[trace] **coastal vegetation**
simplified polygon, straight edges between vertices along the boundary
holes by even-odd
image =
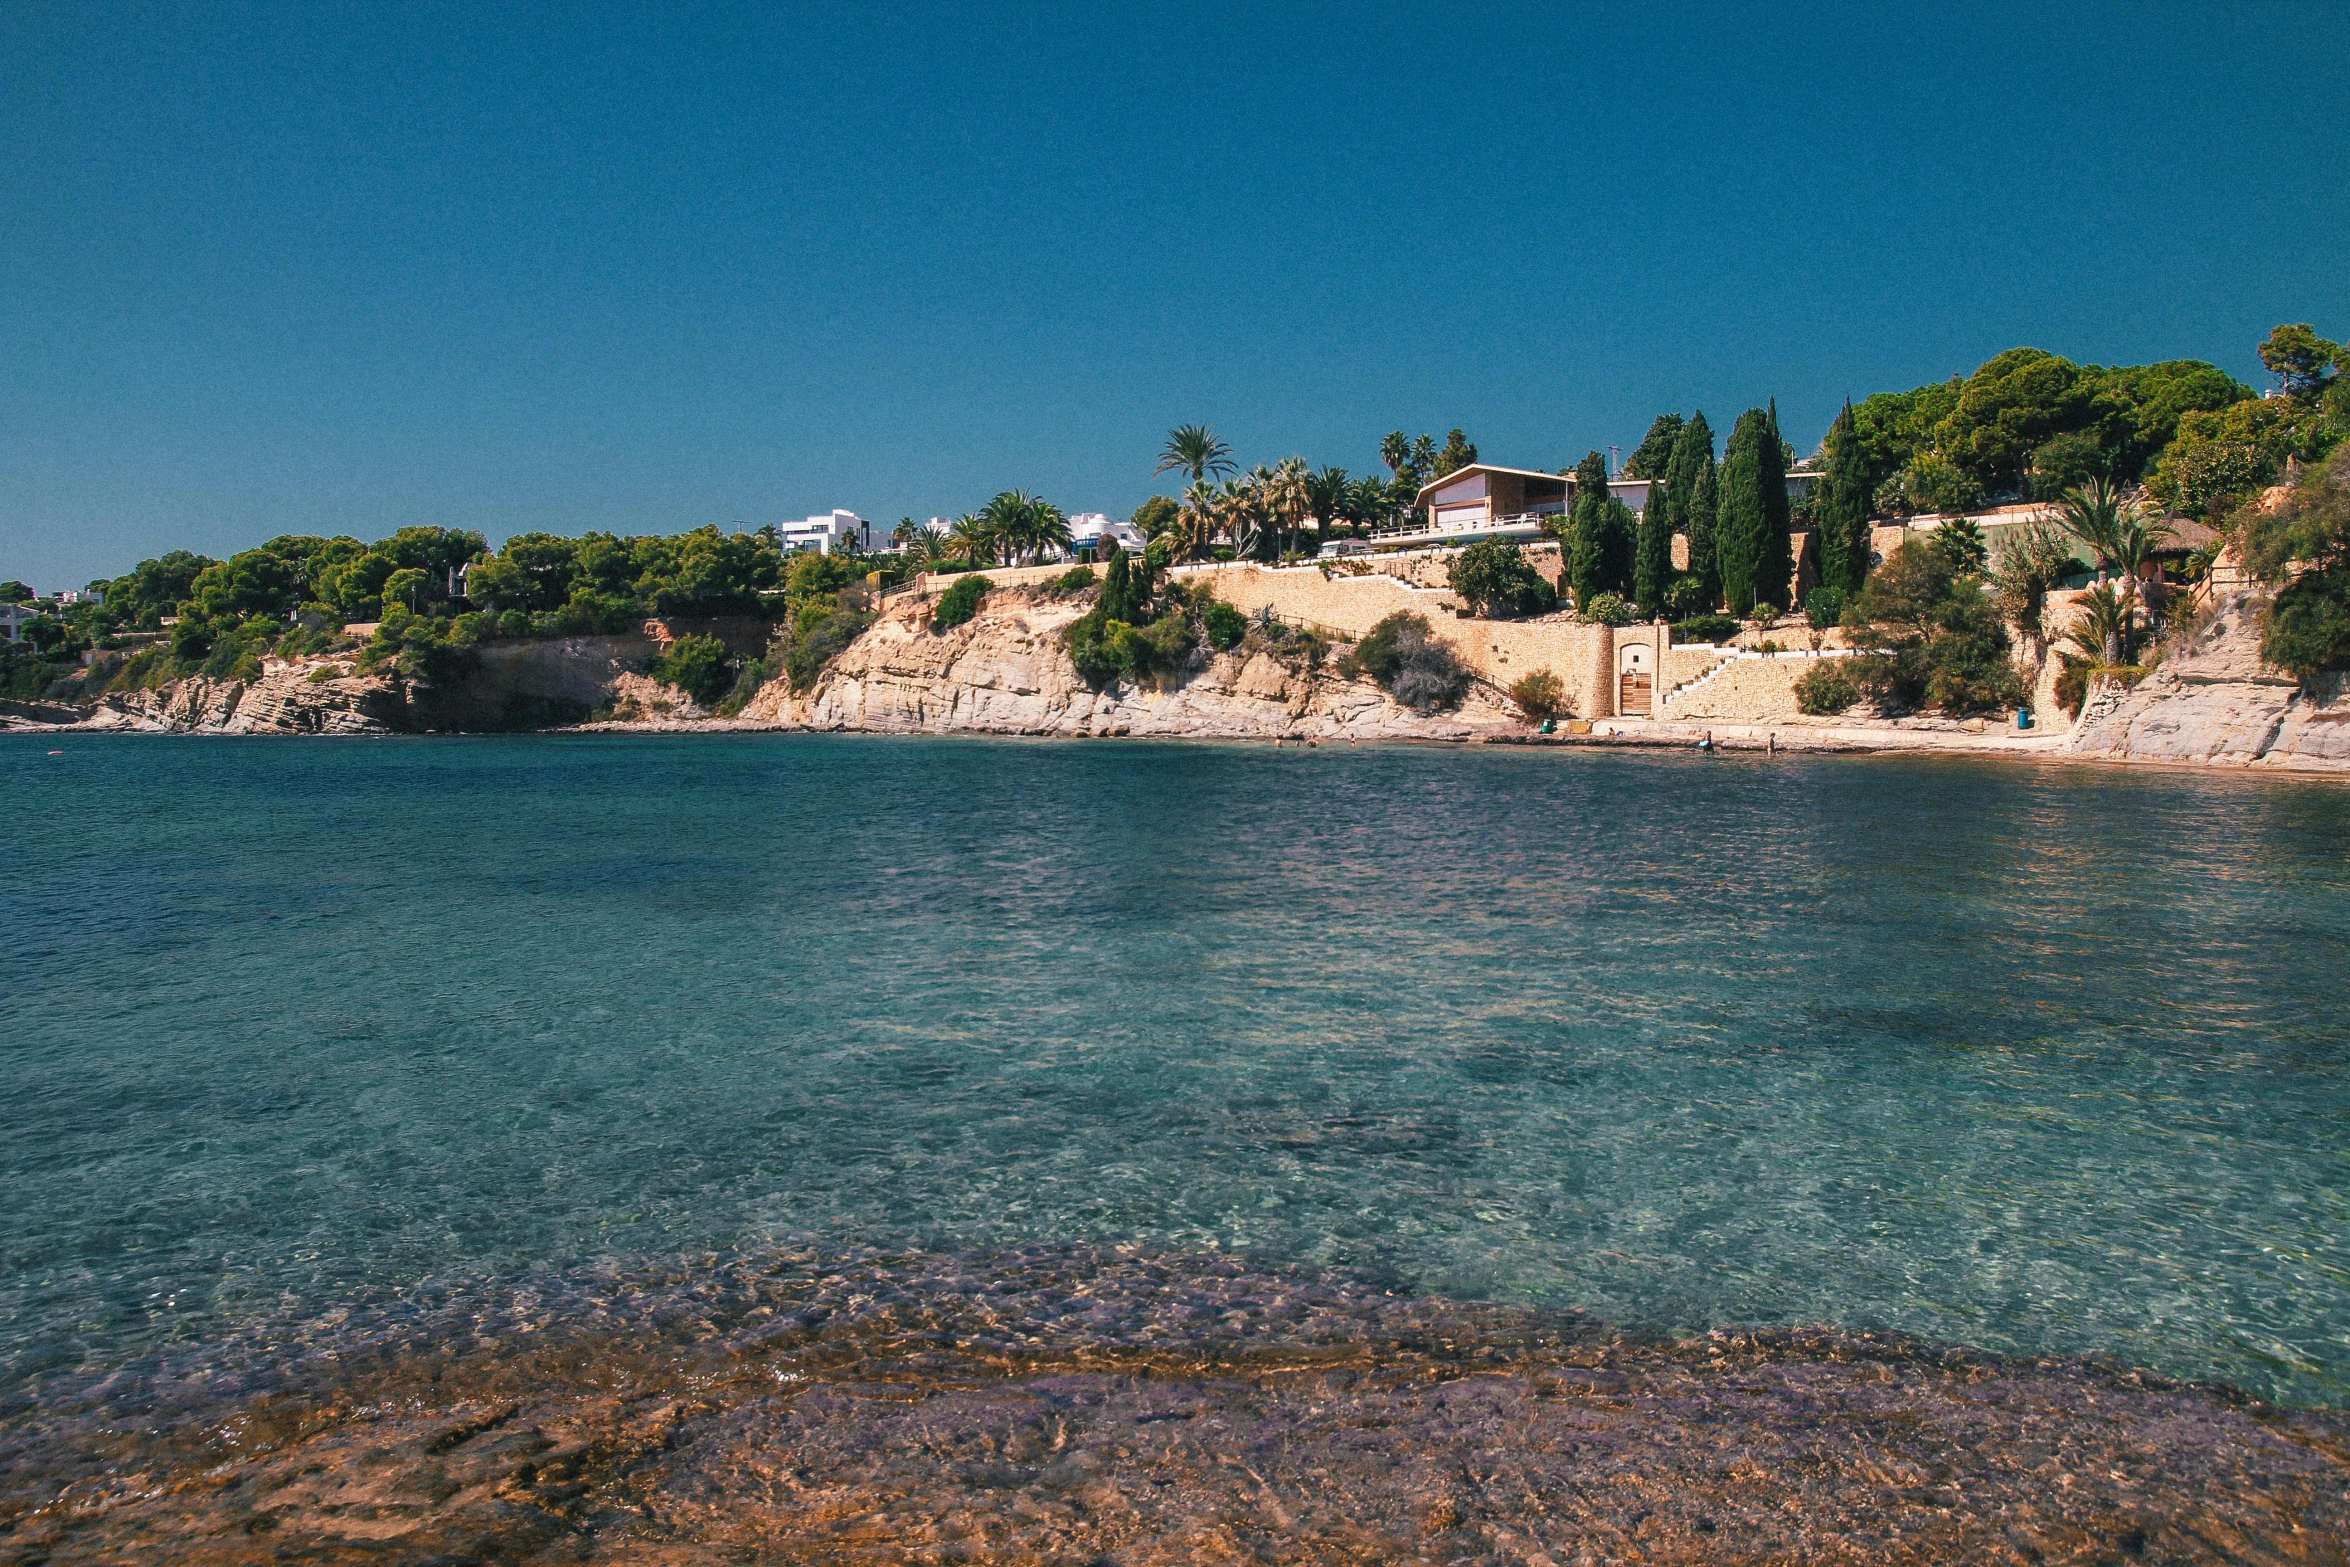
[[[2350,419],[2344,348],[2303,324],[2281,324],[2258,347],[2275,384],[2265,396],[2200,360],[2107,368],[2017,347],[1947,381],[1845,403],[1805,464],[1809,493],[1788,499],[1792,451],[1770,400],[1739,415],[1720,454],[1704,411],[1656,415],[1620,475],[1647,482],[1640,514],[1618,499],[1599,451],[1575,467],[1572,505],[1545,526],[1562,552],[1557,586],[1510,540],[1481,540],[1453,557],[1450,580],[1468,614],[1504,619],[1546,615],[1570,594],[1579,619],[1601,625],[1665,615],[1682,641],[1720,642],[1799,610],[1816,651],[1838,629],[1861,657],[1813,679],[1807,703],[1962,710],[2014,699],[2001,670],[2010,630],[2062,661],[2059,697],[2071,707],[2098,678],[2136,679],[2184,635],[2181,603],[2153,566],[2181,557],[2180,529],[2199,541],[2190,577],[2231,541],[2274,600],[2264,623],[2268,658],[2304,676],[2350,663],[2350,568],[2345,568],[2339,450]],[[0,661],[0,692],[68,703],[193,675],[249,682],[268,659],[336,651],[366,670],[434,683],[463,677],[494,640],[630,632],[652,617],[681,622],[654,673],[723,711],[778,674],[804,691],[876,615],[881,592],[923,570],[971,574],[933,608],[941,630],[965,622],[987,591],[981,568],[1061,558],[1073,545],[1067,514],[1032,491],[1006,488],[947,529],[900,521],[891,553],[786,554],[777,528],[636,535],[519,533],[493,551],[478,531],[407,526],[371,543],[346,535],[283,534],[222,560],[173,549],[99,584],[104,601],[44,603]],[[1068,640],[1087,679],[1164,678],[1253,634],[1248,620],[1167,574],[1187,559],[1299,560],[1329,540],[1414,527],[1418,491],[1480,456],[1464,430],[1379,439],[1380,474],[1360,476],[1295,455],[1244,470],[1231,445],[1203,423],[1170,431],[1156,468],[1183,486],[1134,509],[1146,556],[1109,548],[1100,567],[1072,566],[1051,591],[1099,594]],[[1359,667],[1421,693],[1447,688],[1424,626],[1388,625]],[[1901,570],[1872,556],[1870,518],[1929,510],[1944,522],[1895,551]],[[2018,496],[2054,502],[2053,515],[1983,530],[1963,509]],[[2112,578],[2050,630],[2050,596],[2092,571]],[[1268,621],[1259,641],[1288,658],[1324,644]],[[1787,601],[1802,530],[1818,577],[1800,605]],[[0,599],[24,603],[30,587],[0,582]],[[708,629],[720,617],[758,626]]]
[[[1547,613],[1556,607],[1557,595],[1550,582],[1538,572],[1516,543],[1490,538],[1467,547],[1449,567],[1449,583],[1473,613],[1491,618],[1519,618]]]
[[[2343,446],[2305,472],[2274,507],[2247,506],[2241,518],[2246,566],[2259,577],[2279,588],[2263,622],[2262,653],[2269,661],[2305,677],[2327,670],[2350,667],[2350,446]]]
[[[1379,621],[1340,662],[1340,672],[1351,678],[1368,676],[1402,704],[1422,713],[1455,706],[1467,692],[1469,676],[1450,646],[1435,636],[1425,616],[1398,612]]]
[[[1570,710],[1564,684],[1555,674],[1548,671],[1538,671],[1521,677],[1510,686],[1509,697],[1529,720],[1538,723],[1558,717]]]
[[[1207,631],[1201,622],[1212,601],[1205,588],[1190,589],[1166,576],[1147,554],[1140,562],[1114,543],[1108,551],[1099,596],[1093,608],[1065,629],[1062,640],[1079,675],[1099,688],[1119,679],[1164,679],[1188,667]]]
[[[949,629],[966,623],[972,618],[984,596],[992,585],[985,576],[967,575],[956,580],[940,597],[933,613],[933,628],[939,630]],[[1085,573],[1086,581],[1091,582],[1092,574],[1089,568]]]

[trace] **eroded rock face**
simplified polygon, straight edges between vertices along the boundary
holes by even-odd
[[[89,721],[91,727],[227,734],[383,734],[403,727],[405,701],[402,691],[386,676],[354,674],[350,660],[267,661],[260,679],[250,682],[191,676],[159,689],[109,695]]]
[[[2223,766],[2331,769],[2350,765],[2350,706],[2342,702],[2339,682],[2304,682],[2260,660],[2257,599],[2241,594],[2225,604],[2187,656],[2165,663],[2134,688],[2107,687],[2092,695],[2076,723],[2071,747],[2076,753],[2114,760],[2191,763]]]
[[[439,685],[416,682],[392,673],[359,674],[351,654],[290,661],[265,660],[262,676],[250,682],[189,676],[158,689],[110,694],[88,721],[89,727],[225,734],[376,734],[439,731],[509,731],[564,726],[619,708],[642,714],[648,725],[670,725],[706,716],[681,692],[642,673],[656,649],[648,636],[616,635],[489,643],[479,649],[472,668],[460,678]]]
[[[1146,736],[1461,739],[1517,727],[1515,716],[1479,687],[1458,713],[1421,715],[1399,705],[1371,682],[1290,668],[1269,655],[1220,654],[1170,688],[1122,680],[1098,692],[1081,678],[1062,645],[1062,633],[1089,608],[1083,601],[1020,597],[998,591],[971,622],[943,633],[930,630],[927,603],[900,601],[838,659],[812,693],[795,698],[781,679],[767,687],[744,712],[745,719],[801,723],[813,728],[906,732],[961,732]]]

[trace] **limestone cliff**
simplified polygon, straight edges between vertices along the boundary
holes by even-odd
[[[2237,767],[2330,770],[2350,768],[2350,710],[2338,678],[2304,683],[2260,660],[2257,596],[2239,594],[2226,602],[2185,655],[2167,661],[2133,689],[2110,684],[2090,696],[2073,731],[2071,749],[2075,754],[2113,760],[2190,763]]]
[[[361,674],[348,653],[290,661],[266,660],[260,678],[246,682],[188,676],[156,689],[109,693],[86,721],[89,727],[228,734],[360,734],[505,731],[563,726],[618,709],[652,722],[701,719],[704,715],[684,694],[643,674],[656,645],[645,636],[619,635],[484,644],[462,677],[431,685],[386,672]]]
[[[1163,685],[1123,680],[1097,691],[1081,678],[1062,646],[1061,633],[1089,607],[1087,602],[998,590],[971,622],[940,633],[929,629],[930,605],[915,594],[898,599],[835,663],[811,692],[795,697],[780,678],[755,697],[743,717],[824,729],[1142,736],[1459,739],[1521,727],[1513,712],[1480,685],[1459,712],[1423,716],[1399,705],[1373,683],[1288,666],[1268,653],[1214,655],[1201,667]]]

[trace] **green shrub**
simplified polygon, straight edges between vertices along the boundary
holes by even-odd
[[[2328,668],[2350,665],[2350,567],[2310,572],[2281,589],[2263,617],[2261,655],[2270,662],[2305,677]]]
[[[1065,594],[1083,590],[1092,587],[1096,580],[1094,570],[1090,565],[1080,564],[1072,567],[1054,582],[1054,591]]]
[[[1343,674],[1370,676],[1400,702],[1422,713],[1456,705],[1467,690],[1468,677],[1450,646],[1434,637],[1428,620],[1416,614],[1401,612],[1385,617],[1364,636],[1341,664]]]
[[[811,688],[824,670],[876,617],[859,602],[829,602],[817,598],[804,604],[788,628],[783,666],[796,692]]]
[[[779,655],[756,660],[743,661],[733,687],[713,705],[712,711],[717,717],[730,718],[738,716],[758,692],[783,670],[784,659]]]
[[[956,580],[939,599],[932,621],[933,629],[943,631],[966,623],[973,618],[981,601],[993,585],[987,577],[979,575],[967,575]]]
[[[1853,662],[1852,678],[1886,709],[1900,711],[1926,705],[1957,714],[2018,705],[2026,698],[2022,678],[2009,656],[2009,642],[1998,611],[1978,575],[1953,573],[1946,555],[1924,540],[1911,540],[1896,549],[1847,608],[1843,625],[1856,645],[1877,650]]]
[[[1534,567],[1516,543],[1489,538],[1470,546],[1453,562],[1448,576],[1452,587],[1476,614],[1497,618],[1514,618],[1548,613],[1556,607],[1556,590]]]
[[[1244,639],[1248,626],[1248,620],[1235,606],[1216,600],[1207,606],[1202,616],[1205,633],[1210,645],[1220,651],[1228,651],[1235,647]]]
[[[1064,643],[1077,670],[1090,684],[1100,687],[1121,676],[1140,678],[1171,673],[1187,662],[1195,644],[1187,606],[1175,603],[1148,625],[1140,626],[1111,618],[1098,608],[1072,624],[1064,634]]]
[[[671,640],[653,660],[649,671],[654,678],[677,687],[698,703],[708,707],[732,688],[737,668],[723,641],[713,636],[689,633]]]
[[[1824,632],[1840,625],[1848,597],[1842,589],[1831,586],[1821,586],[1805,596],[1802,607],[1807,624],[1812,630]]]
[[[1632,618],[1632,610],[1618,594],[1603,591],[1593,594],[1588,603],[1579,608],[1580,618],[1588,622],[1614,627],[1628,624]]]
[[[1821,659],[1795,683],[1794,691],[1800,712],[1808,715],[1823,716],[1841,713],[1858,704],[1865,694],[1850,672],[1841,666],[1852,661],[1844,659]]]
[[[1673,627],[1673,638],[1676,643],[1704,643],[1719,644],[1735,637],[1742,628],[1740,623],[1729,616],[1717,615],[1694,616],[1676,623]]]
[[[1542,671],[1523,676],[1510,687],[1509,695],[1528,719],[1538,722],[1555,717],[1568,710],[1568,704],[1563,683],[1552,672]]]

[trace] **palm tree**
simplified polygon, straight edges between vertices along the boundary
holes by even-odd
[[[1411,457],[1412,447],[1409,439],[1400,429],[1389,433],[1381,440],[1380,453],[1382,460],[1399,481],[1404,468]]]
[[[2086,485],[2065,491],[2058,510],[2066,528],[2097,555],[2100,567],[2118,570],[2122,575],[2123,591],[2134,607],[2141,594],[2141,573],[2163,545],[2175,537],[2176,530],[2168,523],[2148,520],[2142,507],[2123,503],[2119,489],[2103,475]]]
[[[1005,565],[1019,564],[1023,558],[1041,561],[1046,551],[1065,551],[1071,539],[1065,516],[1057,506],[1021,490],[999,492],[982,511],[979,519],[986,526],[991,544],[1002,554]]]
[[[1335,466],[1327,466],[1308,477],[1308,496],[1311,515],[1319,522],[1326,540],[1335,526],[1353,521],[1350,515],[1353,489],[1346,470]]]
[[[2111,585],[2100,585],[2089,590],[2079,602],[2081,615],[2066,635],[2093,663],[2109,667],[2124,664],[2128,658],[2136,608],[2126,593]]]
[[[992,557],[996,543],[989,525],[982,515],[966,514],[955,521],[946,540],[958,558],[970,565],[977,565],[983,557]]]
[[[1219,524],[1219,494],[1216,486],[1203,479],[1193,482],[1185,491],[1181,526],[1185,553],[1192,558],[1203,557],[1211,551]]]
[[[1195,485],[1213,476],[1227,476],[1236,470],[1229,445],[1216,438],[1211,428],[1204,425],[1185,425],[1172,430],[1163,449],[1154,476],[1171,471],[1186,471]]]
[[[1261,537],[1264,519],[1261,489],[1256,475],[1267,472],[1261,467],[1248,477],[1226,481],[1215,491],[1214,506],[1218,529],[1231,540],[1238,554],[1245,557],[1254,555]]]
[[[1276,528],[1275,541],[1277,554],[1286,555],[1294,552],[1303,521],[1313,510],[1313,476],[1301,457],[1292,456],[1281,461],[1265,478],[1264,497],[1266,508]]]

